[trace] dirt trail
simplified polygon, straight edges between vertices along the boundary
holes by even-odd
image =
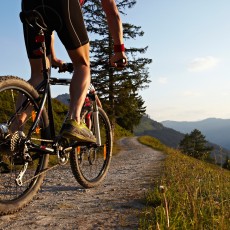
[[[87,230],[116,229],[137,229],[139,219],[138,215],[140,211],[144,206],[142,200],[146,191],[153,186],[154,180],[158,177],[161,170],[164,157],[162,153],[142,145],[134,138],[124,138],[119,141],[122,150],[118,155],[113,156],[110,169],[107,177],[102,185],[96,188],[90,189],[82,189],[72,176],[69,165],[61,167],[47,173],[46,179],[42,187],[42,190],[37,194],[36,199],[25,208],[16,214],[0,216],[0,230],[16,230],[39,229],[39,230],[60,229],[66,230],[71,229]]]

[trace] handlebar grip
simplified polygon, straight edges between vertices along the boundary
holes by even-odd
[[[72,73],[74,71],[73,64],[71,63],[65,63],[63,64],[61,70],[59,67],[59,72],[66,72],[66,71],[70,73]]]
[[[60,73],[64,72],[68,71],[66,72],[72,73],[74,69],[73,66],[73,64],[71,63],[63,63],[61,67],[56,66],[52,65],[52,67],[56,69],[59,68],[58,72]]]

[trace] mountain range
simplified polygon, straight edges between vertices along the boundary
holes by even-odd
[[[138,136],[147,135],[152,136],[160,140],[164,144],[170,147],[174,148],[178,148],[180,142],[184,137],[185,133],[189,133],[193,130],[196,129],[200,130],[203,135],[205,135],[201,130],[208,130],[208,126],[214,128],[210,128],[212,135],[213,141],[211,141],[205,137],[208,142],[208,145],[212,146],[214,149],[211,154],[211,158],[213,158],[216,162],[221,164],[225,162],[227,155],[230,159],[230,150],[219,144],[217,140],[221,141],[219,133],[221,133],[223,137],[223,132],[229,137],[227,134],[230,129],[225,129],[225,125],[219,126],[221,121],[215,123],[216,119],[207,119],[203,122],[199,122],[204,125],[199,126],[195,125],[188,126],[189,122],[184,123],[189,127],[182,129],[183,125],[181,125],[181,131],[177,131],[176,128],[179,130],[179,128],[173,126],[175,123],[179,127],[180,122],[167,121],[160,123],[151,119],[147,116],[143,116],[140,123],[134,130],[134,134]],[[225,146],[227,146],[227,138],[223,138],[222,139],[222,143],[225,143]],[[217,132],[216,135],[220,138],[215,139],[215,132]],[[206,127],[206,129],[201,129],[202,127]],[[211,123],[214,121],[215,125]]]
[[[198,129],[205,137],[207,141],[212,142],[220,146],[229,150],[230,150],[230,119],[209,118],[204,120],[191,122],[183,121],[184,122],[172,121],[165,121],[161,122],[165,127],[174,129],[175,130],[185,134],[189,133],[195,129]]]

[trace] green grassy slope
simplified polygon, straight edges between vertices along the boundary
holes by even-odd
[[[158,140],[149,136],[144,136],[139,138],[140,142],[158,150],[162,151],[168,155],[165,161],[165,168],[161,180],[157,182],[155,187],[146,194],[146,209],[142,212],[140,220],[140,229],[195,229],[193,230],[202,229],[229,229],[230,223],[230,172],[215,165],[209,164],[187,156],[174,149],[168,147],[164,145]]]

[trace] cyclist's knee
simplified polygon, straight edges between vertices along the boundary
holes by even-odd
[[[89,50],[89,43],[87,43],[87,44],[78,48],[73,50],[69,50],[67,51],[71,59],[74,66],[74,68],[84,67],[88,67],[89,69],[90,65]]]

